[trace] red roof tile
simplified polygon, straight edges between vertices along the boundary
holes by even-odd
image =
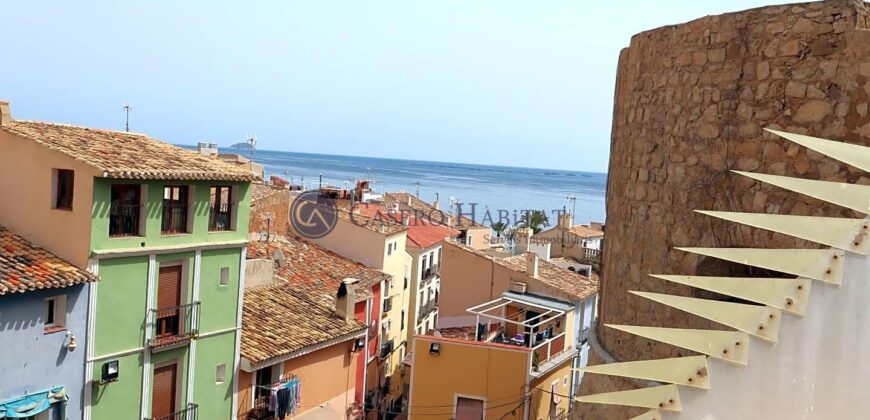
[[[0,296],[9,293],[20,293],[42,289],[57,288],[62,288],[84,283],[97,281],[97,277],[90,273],[77,267],[47,251],[34,245],[22,237],[13,233],[4,227],[0,225]]]

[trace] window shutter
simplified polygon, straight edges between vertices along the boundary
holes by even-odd
[[[176,402],[176,364],[173,364],[154,369],[152,401],[152,418],[157,418],[170,415],[175,412]]]
[[[172,308],[180,305],[180,301],[182,265],[167,267],[160,267],[159,274],[157,295],[157,309],[166,308]],[[161,315],[168,315],[168,313],[161,313]]]

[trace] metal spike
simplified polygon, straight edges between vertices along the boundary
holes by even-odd
[[[595,365],[576,369],[588,373],[634,378],[681,385],[705,389],[709,389],[708,365],[706,356],[690,356],[685,357],[627,362]]]
[[[731,296],[777,308],[790,313],[801,315],[805,313],[811,287],[812,280],[805,278],[790,279],[782,278],[717,277],[670,275],[659,275],[653,274],[652,277],[697,288]]]
[[[732,331],[670,328],[607,324],[605,326],[632,334],[683,348],[740,365],[746,365],[748,361],[749,336],[746,332]]]
[[[739,171],[732,171],[741,175],[772,185],[860,212],[864,214],[870,214],[870,186],[854,184],[802,179],[775,175],[761,174]]]
[[[576,402],[626,406],[649,408],[670,411],[681,411],[681,406],[678,389],[677,385],[664,385],[625,391],[610,392],[583,396],[574,398]]]
[[[837,285],[841,284],[843,271],[844,251],[832,249],[776,249],[754,248],[706,248],[676,247],[677,250],[713,257],[738,263],[777,271],[801,277],[805,277]]]

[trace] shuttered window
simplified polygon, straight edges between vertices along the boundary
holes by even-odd
[[[154,371],[152,398],[152,418],[157,418],[169,415],[176,411],[176,364],[169,365],[157,368]]]
[[[157,294],[157,337],[164,337],[179,334],[180,321],[179,306],[181,302],[181,287],[182,265],[167,267],[161,267],[159,271]]]
[[[484,404],[483,400],[475,399],[471,398],[457,397],[456,415],[455,420],[483,420]]]

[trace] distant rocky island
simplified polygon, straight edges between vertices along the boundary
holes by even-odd
[[[240,142],[242,143],[237,143],[230,146],[230,148],[235,149],[246,150],[250,151],[254,148],[250,144],[245,142]]]

